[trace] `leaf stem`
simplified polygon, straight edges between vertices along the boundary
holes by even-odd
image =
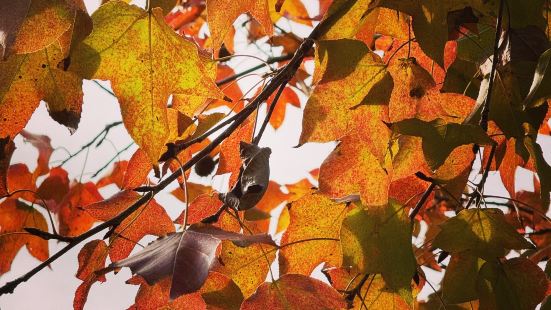
[[[496,28],[494,44],[492,64],[488,86],[488,90],[482,109],[480,122],[479,123],[483,130],[487,132],[488,126],[488,120],[490,109],[490,105],[492,96],[493,86],[496,71],[499,58],[498,52],[499,48],[499,42],[501,35],[503,12],[504,1],[500,0],[499,10],[498,17],[496,24]]]
[[[284,82],[280,87],[273,100],[270,106],[266,116],[260,129],[258,133],[252,142],[254,145],[258,145],[263,134],[271,117],[279,99],[283,91],[286,86],[287,82]]]
[[[48,266],[77,245],[101,231],[108,228],[119,224],[126,218],[175,180],[182,174],[182,170],[188,170],[201,159],[209,154],[223,141],[233,133],[239,126],[255,110],[257,106],[266,101],[270,96],[280,85],[289,81],[295,74],[307,53],[314,46],[314,41],[322,34],[325,23],[330,18],[325,21],[320,22],[313,30],[307,39],[306,38],[293,55],[288,64],[280,70],[274,77],[262,90],[254,100],[242,110],[237,115],[234,122],[221,134],[202,150],[185,163],[182,168],[175,171],[165,179],[154,186],[150,187],[148,191],[129,207],[110,220],[106,221],[78,236],[71,242],[40,264],[15,280],[8,282],[0,288],[0,295],[12,293],[18,285],[28,280],[37,273]]]

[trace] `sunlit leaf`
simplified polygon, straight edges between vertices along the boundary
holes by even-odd
[[[198,54],[194,44],[179,37],[165,24],[161,9],[155,8],[149,13],[137,7],[117,1],[105,4],[93,14],[94,32],[80,44],[72,55],[71,70],[88,79],[109,79],[121,105],[123,120],[130,134],[138,145],[145,151],[152,162],[156,162],[163,151],[169,132],[166,105],[170,94],[186,95],[190,103],[203,104],[198,98],[219,98],[220,94],[207,71],[209,66]],[[114,33],[118,34],[116,39],[110,39]]]

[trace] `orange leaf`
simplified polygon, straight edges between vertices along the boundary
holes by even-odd
[[[150,202],[141,207],[120,223],[114,231],[113,235],[110,239],[111,243],[109,253],[110,259],[114,262],[127,257],[135,246],[144,236],[148,235],[163,236],[174,231],[174,226],[162,206],[152,199]],[[129,190],[124,190],[105,200],[85,206],[85,211],[96,219],[102,221],[107,221],[116,216],[126,209],[141,197],[136,192]]]
[[[87,299],[90,288],[96,281],[105,282],[106,280],[105,275],[96,275],[95,271],[99,270],[105,267],[105,262],[109,249],[105,242],[101,240],[93,240],[84,245],[78,255],[79,267],[76,276],[79,279],[83,281],[76,290],[73,305],[74,309],[83,309]]]
[[[241,307],[242,310],[281,309],[347,309],[347,305],[343,297],[334,289],[330,286],[320,281],[307,276],[290,274],[283,276],[273,283],[265,283],[259,287],[255,294],[244,301]]]
[[[189,205],[188,212],[188,224],[192,224],[198,222],[207,217],[214,214],[219,210],[223,203],[216,194],[201,194],[194,199]],[[183,224],[185,210],[174,222],[179,224]]]
[[[7,176],[8,186],[8,191],[11,193],[18,190],[23,190],[36,191],[35,183],[33,177],[26,164],[20,163],[19,164],[15,164],[9,167]],[[33,202],[36,196],[31,192],[24,191],[13,196],[16,198],[19,197],[24,199],[30,202]]]
[[[0,276],[10,270],[12,262],[21,247],[26,246],[30,254],[36,258],[42,261],[46,260],[49,256],[48,245],[47,241],[36,236],[31,235],[22,230],[26,227],[33,227],[43,231],[48,231],[48,226],[45,219],[42,214],[26,204],[20,201],[11,198],[3,201],[0,205]]]
[[[384,167],[378,159],[360,138],[358,135],[352,135],[342,138],[338,146],[321,165],[320,170],[319,188],[320,192],[334,198],[341,198],[353,194],[360,194],[362,202],[366,205],[376,205],[381,206],[387,204],[390,177]]]
[[[52,152],[53,154],[53,149],[50,143],[51,139],[47,136],[43,135],[32,134],[24,130],[20,134],[37,149],[39,154],[37,161],[37,167],[33,173],[34,179],[45,174],[49,172],[49,163]]]
[[[112,184],[116,184],[119,188],[123,188],[123,180],[125,172],[127,171],[128,161],[124,160],[125,161],[119,161],[114,164],[112,169],[110,173],[102,178],[96,183],[98,188],[99,188]]]
[[[323,262],[333,266],[340,266],[342,263],[342,255],[340,243],[336,240],[307,240],[318,238],[328,238],[339,239],[340,235],[340,227],[346,213],[346,205],[335,203],[328,198],[318,194],[311,194],[300,199],[288,206],[290,218],[290,223],[287,229],[284,233],[281,242],[282,248],[279,254],[280,274],[297,274],[310,275],[319,264]],[[298,243],[287,246],[284,245],[297,242]]]
[[[278,129],[282,124],[285,118],[286,108],[287,110],[287,103],[294,106],[300,108],[300,102],[298,97],[294,90],[289,87],[285,87],[283,91],[272,114],[270,120],[270,124],[275,128],[273,129]],[[275,95],[275,91],[267,100],[268,104],[268,109],[272,105]]]
[[[94,203],[103,199],[94,183],[88,182],[74,184],[59,205],[59,209],[58,213],[59,219],[59,234],[66,236],[76,236],[90,229],[95,220],[82,208],[89,204]]]
[[[207,12],[209,28],[212,38],[212,46],[214,50],[218,50],[232,27],[232,24],[239,15],[249,12],[262,26],[264,31],[270,36],[273,32],[273,26],[269,11],[268,0],[243,0],[238,2],[231,0],[207,0]]]
[[[132,156],[128,163],[125,175],[124,176],[121,188],[126,189],[131,189],[139,186],[143,184],[152,168],[146,153],[142,150],[138,149]]]
[[[133,310],[150,309],[167,309],[175,310],[179,309],[202,310],[206,309],[206,304],[199,292],[183,295],[173,300],[169,296],[171,282],[171,278],[168,277],[152,285],[146,284],[148,283],[139,276],[135,276],[127,281],[127,283],[135,285],[141,285],[135,299],[135,304],[128,308]]]

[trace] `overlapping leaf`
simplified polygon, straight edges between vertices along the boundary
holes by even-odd
[[[195,224],[188,228],[185,232],[171,234],[152,243],[139,253],[126,259],[114,263],[109,267],[110,271],[115,268],[128,267],[135,273],[143,277],[150,285],[160,281],[164,278],[173,275],[170,290],[170,297],[174,299],[181,295],[194,292],[201,288],[215,259],[217,249],[222,240],[231,240],[240,246],[246,246],[256,243],[274,244],[271,238],[267,235],[244,235],[225,231],[209,225]]]
[[[344,221],[341,231],[341,244],[344,257],[343,266],[351,266],[357,271],[363,273],[381,273],[386,284],[395,292],[400,294],[408,303],[412,302],[410,285],[416,269],[416,263],[411,244],[411,227],[409,219],[403,207],[391,201],[386,208],[380,208],[366,209],[358,207],[350,211]]]
[[[244,13],[250,13],[262,26],[265,33],[271,35],[273,31],[273,25],[270,17],[269,2],[268,0],[246,0],[237,2],[230,0],[207,0],[207,11],[209,28],[212,38],[212,46],[214,50],[218,50],[232,27],[233,23],[238,16]]]
[[[498,209],[471,209],[462,211],[456,216],[451,218],[441,225],[441,231],[435,238],[432,245],[452,253],[469,250],[476,256],[489,260],[494,260],[505,255],[509,249],[523,249],[534,247],[520,235],[506,221],[502,211]]]
[[[332,266],[340,266],[342,258],[340,246],[337,240],[322,240],[325,239],[339,239],[340,226],[346,213],[346,206],[343,204],[338,204],[323,196],[318,194],[313,194],[304,197],[293,203],[288,205],[290,218],[290,223],[282,238],[281,243],[283,245],[296,242],[298,243],[283,247],[280,251],[279,255],[280,269],[280,274],[289,274],[287,273],[310,275],[314,268],[323,262]]]
[[[71,70],[86,78],[105,79],[110,80],[114,91],[120,101],[123,120],[130,134],[139,146],[145,151],[152,162],[156,162],[163,150],[169,134],[167,111],[166,105],[170,94],[177,94],[186,97],[189,104],[201,105],[205,98],[221,98],[219,91],[215,86],[208,71],[210,67],[198,54],[194,44],[179,37],[165,24],[161,9],[155,8],[149,13],[137,7],[117,1],[107,3],[93,14],[94,30],[77,48],[71,56],[72,62]]]
[[[274,308],[277,309],[303,309],[307,308],[318,309],[346,309],[347,307],[343,297],[334,289],[328,285],[318,280],[302,275],[289,274],[283,276],[273,283],[265,283],[259,287],[255,294],[250,297],[243,302],[241,309],[246,310]]]
[[[138,242],[146,235],[150,235],[163,236],[174,231],[174,226],[163,207],[158,204],[155,200],[151,200],[120,223],[115,229],[111,239],[109,254],[112,261],[117,261],[127,257]],[[107,199],[84,207],[85,212],[93,216],[96,220],[107,221],[111,219],[129,207],[141,197],[137,193],[129,190],[124,190]]]
[[[44,231],[48,231],[48,226],[43,215],[32,207],[18,200],[12,199],[5,199],[0,205],[0,274],[3,274],[10,270],[12,262],[21,247],[26,246],[30,254],[39,260],[44,261],[49,257],[48,242],[40,237],[34,236],[29,234],[24,231],[24,227],[31,227]]]

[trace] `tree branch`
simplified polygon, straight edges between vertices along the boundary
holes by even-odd
[[[14,280],[7,283],[0,288],[0,295],[12,293],[19,284],[26,281],[80,243],[105,229],[119,224],[126,218],[151,199],[159,192],[178,178],[183,172],[188,170],[201,159],[212,151],[245,121],[252,112],[283,84],[289,81],[295,74],[307,53],[314,46],[314,40],[322,34],[323,21],[314,28],[309,37],[305,39],[286,66],[281,69],[277,73],[263,89],[257,97],[239,113],[235,120],[222,134],[217,137],[207,146],[183,165],[182,169],[178,169],[158,184],[154,186],[139,199],[125,210],[113,218],[103,223],[76,237],[64,247],[49,258],[25,274]]]

